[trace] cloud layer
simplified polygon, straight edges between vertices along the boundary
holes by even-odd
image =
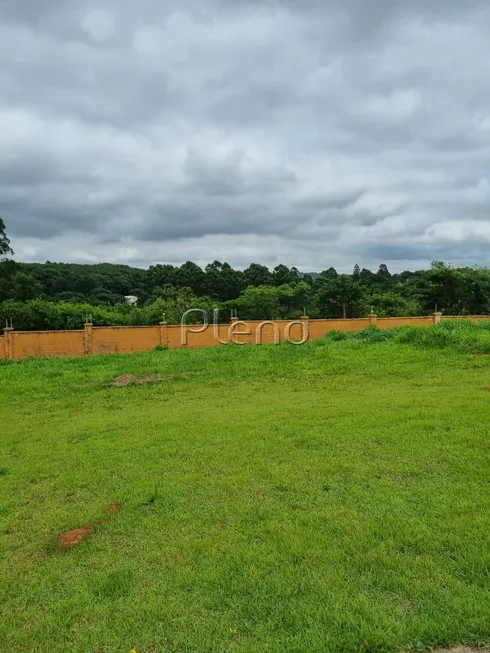
[[[257,261],[272,265],[282,262],[307,270],[387,263],[394,269],[422,267],[435,257],[461,264],[489,264],[490,136],[490,8],[487,1],[425,0],[279,0],[273,1],[131,0],[0,0],[0,209],[19,260],[119,261],[134,265],[168,262],[226,260],[239,267]]]

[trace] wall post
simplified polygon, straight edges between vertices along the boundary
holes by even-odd
[[[5,343],[5,354],[7,360],[13,360],[13,340],[12,338],[13,328],[9,327],[5,327],[3,331],[4,331]]]
[[[377,318],[378,318],[377,314],[371,313],[370,315],[369,313],[370,326],[377,326]]]
[[[434,312],[433,315],[433,321],[434,325],[440,324],[442,317],[442,313],[440,312]]]
[[[89,322],[84,324],[84,339],[85,355],[93,355],[93,323]]]
[[[167,324],[169,324],[165,321],[159,323],[160,331],[160,346],[163,347],[168,347],[168,341]]]

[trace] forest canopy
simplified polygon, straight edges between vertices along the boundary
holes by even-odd
[[[190,308],[202,308],[211,312],[216,308],[220,308],[220,318],[227,321],[234,310],[243,319],[294,319],[306,312],[312,318],[363,317],[373,312],[381,316],[410,316],[431,314],[436,308],[448,315],[490,314],[490,271],[482,268],[456,268],[439,261],[434,262],[429,269],[392,274],[383,263],[376,272],[355,266],[351,274],[341,274],[331,267],[319,273],[305,274],[282,264],[272,269],[254,262],[244,270],[233,269],[229,264],[215,261],[203,269],[190,261],[181,266],[155,265],[146,270],[122,265],[103,264],[87,265],[64,263],[19,263],[6,258],[0,262],[0,320],[12,319],[15,327],[20,329],[79,328],[89,314],[97,324],[155,324],[164,318],[170,322],[179,322],[182,314]],[[126,296],[137,296],[137,306],[129,306]]]
[[[242,319],[295,319],[306,313],[312,318],[349,318],[364,317],[373,312],[382,317],[427,315],[438,309],[448,315],[490,315],[490,269],[477,267],[454,267],[441,261],[434,261],[429,269],[391,274],[387,266],[382,263],[376,272],[355,265],[351,274],[343,274],[330,267],[319,273],[302,273],[296,268],[281,264],[272,269],[254,262],[244,270],[235,269],[226,262],[215,261],[202,268],[189,260],[182,265],[160,264],[144,269],[117,264],[23,263],[14,261],[4,222],[0,217],[0,321],[11,320],[17,329],[47,329],[80,328],[89,315],[97,325],[155,324],[164,319],[171,323],[179,323],[183,313],[192,308],[204,309],[211,314],[217,308],[222,321],[228,320],[234,311]],[[130,305],[127,300],[129,296],[137,297],[135,306]]]

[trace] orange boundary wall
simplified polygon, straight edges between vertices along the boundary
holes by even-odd
[[[439,313],[424,317],[380,318],[372,314],[368,318],[329,320],[310,320],[307,316],[295,321],[241,321],[234,318],[231,324],[211,325],[204,330],[200,326],[190,325],[183,331],[181,326],[164,323],[148,327],[97,327],[87,322],[83,330],[57,331],[16,331],[7,327],[0,338],[0,359],[15,360],[45,357],[68,357],[148,351],[157,347],[180,348],[199,348],[217,346],[231,343],[233,334],[236,344],[271,344],[289,339],[297,342],[320,338],[330,331],[360,331],[371,325],[381,328],[390,328],[400,326],[429,326],[445,320],[465,319],[476,322],[490,319],[490,316],[443,316]]]

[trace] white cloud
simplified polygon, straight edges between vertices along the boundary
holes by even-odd
[[[85,13],[82,19],[82,27],[91,37],[97,41],[102,42],[106,41],[115,32],[116,26],[116,22],[114,13],[103,9],[91,9]]]

